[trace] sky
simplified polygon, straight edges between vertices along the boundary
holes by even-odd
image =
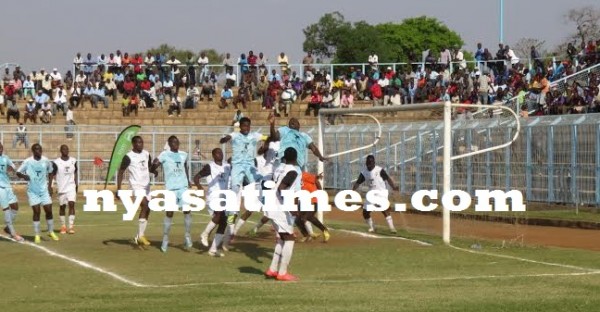
[[[340,11],[349,22],[365,21],[371,24],[399,22],[403,19],[425,15],[436,18],[461,35],[465,44],[464,49],[473,52],[478,41],[495,52],[499,39],[499,0],[345,0],[222,0],[218,1],[186,0],[155,1],[125,0],[79,1],[61,0],[30,0],[26,1],[4,1],[3,16],[0,20],[0,63],[18,63],[26,71],[57,68],[63,73],[70,69],[75,53],[80,52],[85,56],[89,51],[94,58],[102,53],[107,55],[119,49],[123,52],[141,52],[164,43],[183,49],[190,49],[197,52],[206,48],[213,48],[222,53],[229,52],[236,57],[251,50],[257,53],[262,51],[274,64],[279,52],[286,52],[291,63],[300,63],[303,56],[302,45],[304,38],[302,30],[326,13]],[[567,23],[564,16],[569,10],[590,5],[600,8],[598,0],[504,0],[504,42],[511,45],[521,38],[537,38],[546,41],[545,48],[550,49],[562,42],[575,30],[575,25]]]

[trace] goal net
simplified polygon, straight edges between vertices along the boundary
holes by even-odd
[[[459,190],[469,194],[473,198],[472,205],[464,211],[453,216],[468,219],[477,219],[477,215],[473,208],[476,202],[475,190],[507,190],[505,162],[500,160],[512,151],[510,145],[518,138],[520,126],[517,114],[505,107],[491,107],[504,112],[495,118],[484,118],[470,115],[477,109],[489,109],[491,106],[454,104],[438,102],[432,103],[365,108],[339,109],[324,109],[319,112],[318,140],[321,151],[329,160],[312,169],[323,173],[323,186],[334,193],[352,188],[365,164],[367,155],[374,155],[376,165],[382,167],[399,188],[399,192],[392,191],[388,186],[392,208],[397,203],[406,203],[408,212],[394,215],[399,227],[405,230],[423,231],[436,236],[441,234],[446,243],[450,243],[450,213],[442,203],[442,196],[450,190]],[[410,202],[420,190],[438,190],[438,198],[430,201],[439,204],[437,209],[427,212],[415,209]],[[461,226],[452,231],[452,235],[469,236],[469,226]],[[334,208],[329,218],[335,218],[344,213]],[[386,227],[380,216],[373,215],[380,225]],[[362,194],[367,191],[367,183],[362,183]],[[360,222],[360,212],[354,215]],[[511,232],[510,237],[518,236]]]

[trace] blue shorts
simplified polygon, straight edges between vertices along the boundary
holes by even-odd
[[[255,183],[256,169],[253,165],[239,164],[232,166],[231,175],[231,186],[234,191],[238,191],[243,187],[244,182],[251,183]]]
[[[10,204],[17,203],[17,198],[13,191],[11,187],[6,187],[8,188],[0,188],[0,209],[4,209],[8,208]]]
[[[37,193],[27,191],[27,194],[30,206],[42,205],[43,206],[52,204],[52,201],[48,191],[44,191]]]

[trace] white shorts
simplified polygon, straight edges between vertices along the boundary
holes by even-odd
[[[293,234],[295,230],[293,229],[295,220],[295,216],[292,216],[291,212],[285,211],[264,211],[265,216],[272,220],[274,226],[277,233],[284,233]]]
[[[132,187],[133,193],[132,195],[135,196],[135,191],[140,190],[146,191],[145,192],[146,196],[145,196],[148,201],[152,200],[151,199],[150,194],[150,185],[149,185],[145,187]]]
[[[74,190],[70,190],[70,191],[63,193],[58,193],[58,197],[59,203],[60,206],[68,204],[68,202],[75,202],[76,198],[76,191]]]

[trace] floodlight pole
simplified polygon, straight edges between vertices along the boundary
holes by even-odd
[[[499,43],[504,43],[504,0],[499,0]]]
[[[451,178],[452,136],[451,116],[452,110],[451,102],[448,101],[444,103],[444,134],[443,138],[444,142],[443,155],[443,192],[442,196],[450,192]],[[443,242],[448,245],[450,244],[450,210],[443,204]]]

